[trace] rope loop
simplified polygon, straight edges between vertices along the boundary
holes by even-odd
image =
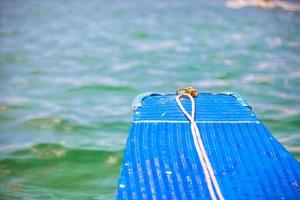
[[[176,90],[176,95],[177,93],[176,100],[178,105],[182,111],[189,120],[191,123],[191,130],[194,142],[203,171],[210,195],[213,200],[217,200],[217,195],[219,200],[224,200],[224,198],[222,194],[218,183],[216,178],[212,167],[203,144],[198,127],[195,121],[195,104],[194,97],[197,96],[197,90],[193,88],[180,88]],[[184,107],[180,100],[181,96],[182,97],[188,98],[191,102],[192,110],[190,115]]]

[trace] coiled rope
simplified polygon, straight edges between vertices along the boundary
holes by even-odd
[[[195,107],[194,96],[197,96],[197,90],[192,88],[180,88],[175,92],[177,93],[176,100],[178,104],[178,105],[182,111],[189,120],[191,123],[191,130],[194,142],[204,173],[210,195],[213,200],[217,200],[217,196],[219,200],[225,200],[222,194],[218,183],[214,173],[213,169],[209,160],[201,138],[199,130],[195,121]],[[182,104],[180,100],[181,97],[184,97],[190,99],[192,106],[192,110],[191,114],[189,114]],[[186,92],[184,93],[181,92]]]

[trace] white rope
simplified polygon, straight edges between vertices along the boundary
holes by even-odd
[[[202,141],[199,130],[195,121],[195,103],[193,97],[189,94],[187,93],[177,94],[176,100],[180,108],[189,120],[191,124],[191,130],[195,146],[203,169],[208,188],[210,195],[213,200],[217,200],[217,198],[215,192],[217,193],[218,199],[223,200],[224,200],[224,198],[221,192],[219,185],[215,176],[214,173],[213,169],[209,160]],[[191,115],[189,114],[183,106],[180,100],[180,97],[187,97],[191,100],[192,106],[192,110]]]

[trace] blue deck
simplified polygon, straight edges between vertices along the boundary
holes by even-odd
[[[251,108],[232,95],[202,93],[195,98],[196,108],[196,121],[206,150],[222,192],[225,199],[300,199],[300,165],[292,156],[271,134],[256,117]],[[177,105],[174,94],[150,96],[144,99],[141,106],[135,110],[131,130],[126,145],[120,177],[118,183],[117,199],[211,199],[208,190],[197,153],[194,145],[189,122]],[[183,99],[183,105],[190,111],[190,101]]]

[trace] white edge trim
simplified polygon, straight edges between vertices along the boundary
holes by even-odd
[[[171,120],[136,120],[132,121],[132,123],[190,123],[190,121]],[[249,123],[253,123],[260,124],[260,121],[248,121],[244,120],[246,121],[196,121],[196,123],[225,123],[234,124]]]

